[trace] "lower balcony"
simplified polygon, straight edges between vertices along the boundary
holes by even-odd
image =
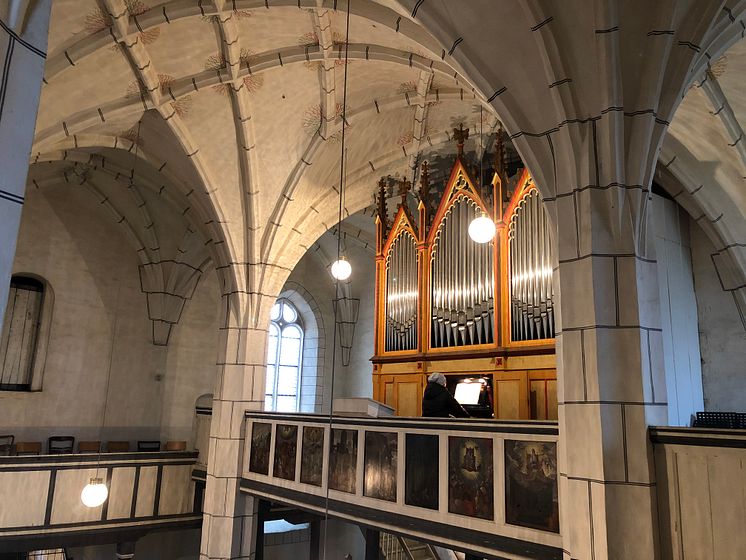
[[[198,527],[201,523],[202,515],[195,506],[194,489],[191,473],[197,458],[197,452],[134,452],[124,453],[21,456],[0,457],[0,495],[2,499],[0,510],[0,553],[64,546],[134,540],[151,531]],[[81,491],[93,477],[101,478],[109,488],[108,499],[99,507],[86,507],[81,500]]]

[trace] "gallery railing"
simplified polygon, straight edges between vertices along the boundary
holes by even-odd
[[[650,427],[650,438],[654,445],[661,548],[661,557],[678,560],[688,558],[716,559],[723,558],[743,558],[746,547],[746,498],[746,430],[740,429],[685,428],[679,427]]]
[[[122,453],[19,456],[0,457],[0,553],[27,550],[29,546],[41,549],[46,541],[50,547],[85,542],[82,537],[101,540],[103,534],[125,536],[128,532],[138,536],[155,529],[172,529],[195,526],[201,524],[201,514],[194,514],[194,486],[191,480],[191,472],[197,457],[197,452],[134,452]],[[93,476],[102,478],[109,488],[108,498],[101,506],[90,508],[81,503],[81,491]]]
[[[557,473],[557,424],[552,422],[519,422],[410,418],[335,418],[332,423],[322,415],[283,415],[275,413],[246,413],[246,445],[242,490],[253,495],[322,513],[328,509],[330,516],[453,549],[509,558],[561,558]]]

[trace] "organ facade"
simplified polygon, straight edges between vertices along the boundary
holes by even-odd
[[[422,165],[416,215],[407,203],[411,186],[407,180],[398,182],[401,199],[391,219],[386,203],[386,180],[380,182],[376,218],[376,302],[375,349],[373,373],[374,398],[394,407],[400,416],[416,416],[421,414],[421,397],[429,374],[442,371],[447,377],[449,388],[474,416],[508,419],[557,419],[553,275],[554,247],[546,212],[530,173],[524,168],[508,179],[503,162],[501,141],[497,146],[496,166],[491,182],[483,187],[474,179],[462,154],[468,130],[454,129],[459,151],[444,185],[431,184],[427,162]],[[469,226],[479,217],[487,217],[495,224],[495,236],[481,244],[469,235]]]

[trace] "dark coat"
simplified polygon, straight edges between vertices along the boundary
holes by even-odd
[[[422,415],[425,417],[447,417],[451,416],[458,417],[469,417],[469,415],[445,387],[437,383],[432,382],[428,382],[424,394],[422,402]]]

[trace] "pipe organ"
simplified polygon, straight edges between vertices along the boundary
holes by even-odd
[[[508,180],[499,160],[492,183],[481,188],[470,176],[463,159],[463,141],[469,130],[453,130],[460,149],[445,185],[430,185],[428,165],[423,163],[416,214],[409,204],[411,186],[407,180],[398,182],[402,199],[391,219],[386,204],[386,180],[380,181],[376,219],[376,291],[374,377],[374,398],[394,407],[399,415],[414,416],[421,414],[421,398],[429,373],[444,372],[452,390],[457,383],[479,382],[484,389],[478,405],[493,417],[511,419],[553,419],[557,417],[553,290],[554,245],[549,221],[531,175],[525,169]],[[487,243],[477,243],[468,234],[469,225],[480,216],[488,216],[496,226],[496,235]],[[461,389],[460,395],[476,393]]]
[[[431,347],[436,348],[489,344],[494,341],[494,331],[492,327],[494,320],[494,243],[477,244],[466,233],[472,220],[480,215],[481,209],[475,201],[465,196],[459,196],[446,212],[434,238],[431,260]]]
[[[511,339],[516,341],[554,338],[553,290],[552,279],[552,255],[553,251],[548,221],[537,191],[533,189],[528,192],[518,204],[510,219],[509,230],[509,263],[510,285]]]
[[[394,239],[386,261],[386,351],[412,350],[417,348],[417,302],[418,298],[417,279],[417,255],[415,239],[410,232],[404,231]]]

